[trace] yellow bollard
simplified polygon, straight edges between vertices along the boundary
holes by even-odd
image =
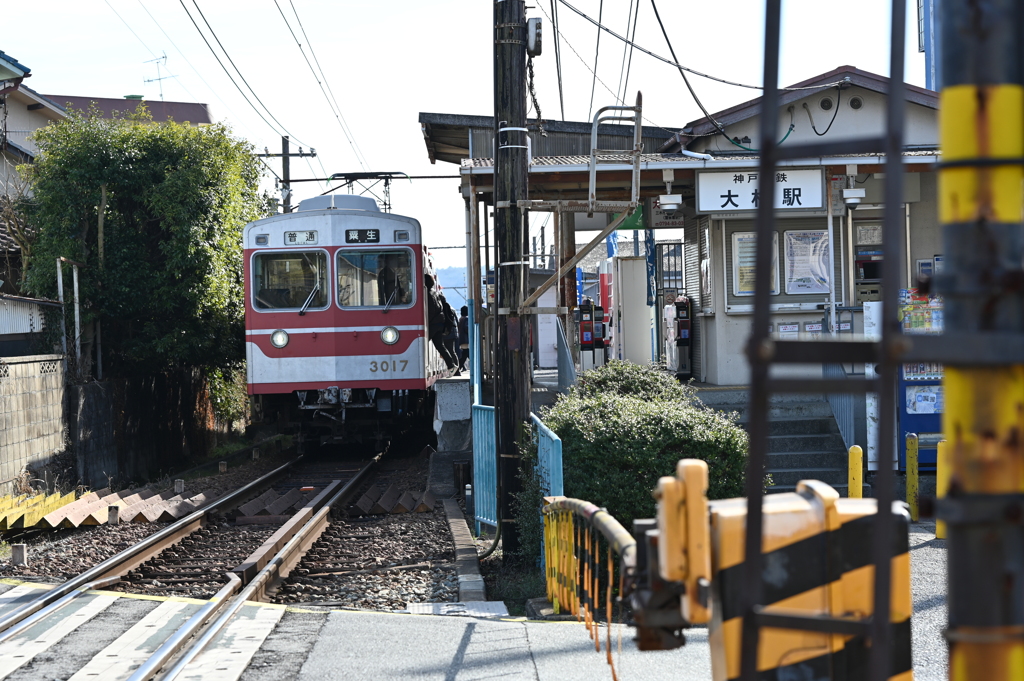
[[[849,448],[848,457],[848,497],[853,498],[863,498],[863,449],[859,446],[855,445]]]
[[[910,509],[911,521],[918,522],[919,518],[919,475],[918,464],[919,440],[917,434],[908,434],[906,438],[906,501]]]
[[[941,498],[945,497],[948,491],[951,468],[949,458],[949,454],[946,441],[942,439],[937,446],[936,498]],[[936,539],[946,539],[946,525],[944,521],[936,520]]]

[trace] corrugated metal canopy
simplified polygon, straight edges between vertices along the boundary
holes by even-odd
[[[488,157],[492,155],[494,120],[492,116],[476,116],[453,114],[425,113],[420,112],[419,120],[430,160],[461,164],[463,159]],[[539,157],[589,153],[592,123],[542,120],[547,136],[539,135],[538,119],[528,119],[533,155]],[[633,127],[628,125],[599,125],[599,148],[629,150],[633,143]],[[656,149],[673,136],[671,129],[654,126],[642,126],[642,136],[645,149]]]

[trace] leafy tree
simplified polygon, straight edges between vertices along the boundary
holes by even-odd
[[[141,103],[135,114],[104,120],[96,109],[70,113],[69,118],[34,133],[40,153],[34,166],[25,169],[32,188],[30,219],[36,235],[26,277],[28,290],[37,295],[56,298],[56,258],[63,257],[84,263],[79,282],[85,324],[101,320],[105,371],[121,375],[142,374],[185,366],[230,367],[243,360],[244,320],[241,235],[245,224],[266,215],[268,203],[258,190],[260,171],[250,144],[235,138],[224,124],[197,127],[171,122],[156,124]]]

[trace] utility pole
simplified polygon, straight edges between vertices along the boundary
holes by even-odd
[[[283,212],[288,213],[292,212],[291,197],[290,158],[316,157],[316,151],[312,147],[309,152],[303,152],[302,147],[299,147],[299,153],[290,153],[290,141],[289,136],[282,136],[282,152],[279,154],[270,153],[266,148],[264,154],[258,154],[257,156],[263,158],[282,157],[282,169],[281,184]]]
[[[526,123],[526,59],[527,25],[524,0],[501,0],[494,3],[494,97],[496,153],[495,164],[495,240],[497,248],[497,337],[495,382],[496,438],[499,478],[499,521],[504,555],[512,555],[519,551],[520,537],[512,515],[512,496],[521,489],[519,445],[530,413],[531,377],[529,368],[528,321],[520,310],[529,269],[523,252],[528,214],[516,202],[528,199],[528,139]]]
[[[1024,533],[1020,527],[1024,501],[1024,267],[1024,241],[1021,222],[1024,143],[1020,134],[1024,83],[1017,48],[1021,45],[1024,10],[1018,1],[979,3],[968,0],[941,0],[942,108],[939,216],[943,231],[946,271],[935,275],[936,288],[945,300],[945,398],[943,426],[951,463],[948,496],[937,503],[938,516],[948,527],[948,627],[944,633],[949,645],[949,680],[1020,678],[1024,653]]]

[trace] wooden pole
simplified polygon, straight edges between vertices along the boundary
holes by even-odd
[[[504,555],[514,555],[519,551],[520,537],[512,515],[512,496],[522,488],[519,478],[520,456],[518,448],[530,410],[531,387],[527,333],[528,321],[518,313],[529,269],[524,264],[523,244],[528,232],[525,228],[527,213],[516,202],[528,199],[528,137],[526,127],[526,16],[524,0],[506,0],[494,4],[494,88],[496,156],[495,161],[495,223],[497,298],[496,308],[509,310],[509,314],[496,316],[497,344],[495,395],[499,481],[499,511]]]

